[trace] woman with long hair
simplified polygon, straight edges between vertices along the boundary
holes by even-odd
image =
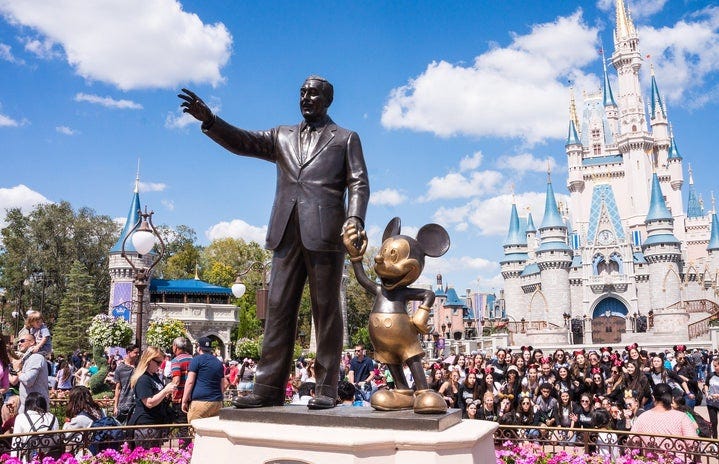
[[[73,388],[72,384],[73,376],[69,364],[66,360],[62,360],[59,365],[56,377],[57,379],[57,389],[61,391],[69,391]]]
[[[706,400],[706,404],[709,417],[711,424],[712,433],[712,438],[717,438],[718,427],[719,401],[719,357],[715,357],[711,362],[711,370],[707,377],[703,387]]]
[[[459,386],[459,373],[454,369],[450,374],[449,380],[444,382],[438,390],[439,394],[443,396],[449,408],[456,408],[458,404]]]
[[[664,360],[659,356],[654,356],[651,361],[651,365],[650,370],[647,376],[652,392],[657,384],[666,384],[674,390],[681,390],[686,393],[690,392],[688,383],[681,378],[677,373],[672,370],[665,367]],[[652,398],[650,398],[648,402],[643,405],[640,402],[640,406],[645,407],[645,409],[651,409],[651,402]]]
[[[473,400],[469,400],[466,405],[463,409],[463,419],[478,419],[477,415],[478,407],[478,401]]]
[[[164,400],[170,397],[175,388],[175,384],[171,382],[164,386],[158,374],[161,365],[164,360],[164,354],[158,347],[150,346],[143,352],[135,369],[130,379],[130,384],[135,396],[135,407],[127,425],[148,425],[168,423],[167,416],[169,405],[165,405]],[[154,428],[136,429],[134,435],[137,445],[147,448],[161,445],[164,434],[162,429]]]
[[[577,412],[578,407],[574,402],[568,389],[560,392],[559,396],[557,417],[558,421],[557,426],[563,428],[574,428],[578,417]],[[574,443],[576,440],[576,436],[573,431],[567,430],[559,431],[560,444],[566,445]]]
[[[640,405],[646,404],[650,398],[651,392],[647,376],[642,373],[635,362],[628,360],[624,364],[620,377],[620,381],[614,385],[609,397],[615,402],[623,404],[625,398],[632,397],[637,399]],[[615,365],[612,369],[617,369],[620,367]]]
[[[444,383],[443,374],[443,370],[440,364],[434,363],[430,371],[428,378],[428,385],[429,389],[433,390],[438,392],[440,388]]]
[[[469,403],[479,398],[478,393],[477,374],[479,373],[473,369],[468,372],[464,381],[460,383],[457,408],[464,410]]]
[[[604,398],[607,394],[607,390],[601,368],[596,367],[591,370],[591,382],[588,387],[588,392],[595,397],[600,398]]]
[[[519,406],[515,413],[515,425],[521,425],[530,427],[534,427],[520,431],[520,435],[530,439],[536,439],[540,437],[540,430],[537,428],[544,423],[546,419],[541,411],[536,411],[532,399],[526,396],[522,396],[520,399]]]
[[[29,436],[23,435],[31,432],[43,430],[59,430],[59,424],[57,419],[52,413],[48,412],[48,403],[46,398],[37,392],[30,392],[25,400],[24,412],[17,415],[14,424],[13,432],[16,436],[13,438],[11,454],[14,458],[29,452],[37,452],[37,450],[26,449],[31,445],[25,443],[29,440]]]
[[[89,389],[83,386],[76,386],[70,390],[65,410],[67,420],[62,429],[72,429],[89,428],[95,420],[101,419],[105,415],[101,407],[95,402]]]

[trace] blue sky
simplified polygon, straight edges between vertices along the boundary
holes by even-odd
[[[458,291],[500,289],[499,266],[513,192],[521,212],[531,209],[538,227],[542,219],[548,162],[557,194],[566,194],[566,138],[570,80],[580,101],[583,91],[596,91],[601,81],[602,64],[598,49],[613,52],[614,0],[543,2],[515,1],[277,2],[134,0],[75,1],[67,0],[0,0],[0,151],[3,161],[0,178],[0,208],[21,207],[27,210],[39,202],[66,201],[118,219],[127,216],[139,158],[142,202],[155,211],[155,223],[194,227],[202,244],[225,235],[263,241],[274,192],[274,165],[231,155],[202,135],[197,124],[182,116],[176,95],[181,86],[195,90],[227,121],[251,130],[299,122],[298,90],[308,74],[321,74],[335,84],[335,101],[329,111],[336,122],[361,134],[373,194],[366,220],[371,244],[377,247],[383,226],[394,216],[400,216],[409,235],[428,222],[440,222],[450,231],[452,250],[441,259],[429,259],[422,280],[429,283],[439,271]],[[693,168],[696,187],[707,202],[717,183],[715,129],[719,99],[719,8],[710,2],[691,0],[643,0],[627,2],[639,31],[642,55],[650,55],[681,155]],[[645,85],[649,75],[647,62],[642,70]]]

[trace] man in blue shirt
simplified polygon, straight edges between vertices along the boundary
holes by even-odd
[[[373,390],[372,381],[375,377],[374,368],[374,362],[369,358],[365,356],[364,345],[356,345],[355,350],[355,355],[350,362],[350,368],[346,379],[357,387],[357,394],[365,401],[369,401]]]
[[[194,357],[190,363],[182,399],[182,411],[187,413],[187,420],[190,424],[194,419],[217,416],[222,406],[224,392],[228,385],[227,379],[224,375],[224,366],[212,353],[211,340],[207,337],[201,337],[198,341],[198,349],[200,354]]]

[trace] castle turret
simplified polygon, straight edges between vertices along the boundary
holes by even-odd
[[[650,113],[650,121],[657,148],[666,150],[669,144],[668,125],[668,121],[663,101],[657,84],[653,65],[650,65],[651,73],[651,90]]]
[[[699,218],[704,216],[704,212],[702,204],[697,195],[696,190],[694,186],[693,175],[692,171],[691,166],[688,167],[689,175],[689,187],[688,196],[687,213],[687,217],[692,219],[695,218]]]
[[[532,258],[537,247],[537,231],[533,221],[531,211],[528,211],[527,217],[527,221],[525,230],[527,246],[527,250],[530,256]]]
[[[143,311],[144,333],[149,322],[149,295],[146,291],[141,295],[137,295],[137,291],[133,284],[135,275],[133,269],[122,254],[123,241],[125,249],[125,254],[137,268],[149,268],[154,258],[153,252],[146,255],[139,255],[134,247],[131,239],[126,238],[140,219],[139,176],[138,171],[130,207],[124,227],[117,241],[110,251],[108,265],[111,280],[110,287],[109,313],[117,317],[122,317],[131,322],[134,328],[138,310]],[[138,301],[142,302],[139,306]]]
[[[545,319],[557,325],[563,324],[563,314],[570,312],[569,271],[572,260],[572,251],[567,242],[567,228],[558,208],[551,181],[548,173],[547,189],[544,216],[539,231],[541,238],[541,245],[536,249],[537,264],[540,270],[540,277],[542,290],[547,299],[547,314],[540,317],[534,314],[530,315],[534,319]]]
[[[500,262],[502,275],[504,279],[504,286],[505,294],[510,295],[510,301],[515,301],[516,307],[506,309],[513,314],[518,314],[520,318],[526,315],[526,308],[517,302],[522,301],[523,297],[520,275],[528,259],[527,248],[526,235],[520,226],[520,222],[515,202],[511,207],[509,230],[507,237],[504,244],[504,257]]]
[[[603,78],[603,102],[610,132],[614,141],[619,133],[619,116],[618,107],[615,101],[607,72],[606,59],[604,58],[603,49],[602,50]]]
[[[569,109],[570,117],[567,138],[565,145],[565,150],[567,155],[568,171],[568,175],[567,186],[570,192],[581,191],[584,187],[584,182],[582,174],[582,145],[580,136],[578,132],[579,123],[574,95],[573,88],[570,88],[570,104]]]
[[[642,250],[649,267],[650,275],[658,277],[650,279],[650,304],[655,316],[655,328],[657,332],[671,332],[676,330],[671,324],[688,324],[687,314],[681,315],[676,314],[670,316],[666,308],[680,301],[680,292],[681,282],[679,276],[679,263],[681,259],[680,243],[673,233],[673,218],[665,202],[658,177],[655,172],[652,177],[650,204],[649,210],[645,221],[647,232],[647,238],[642,244]]]

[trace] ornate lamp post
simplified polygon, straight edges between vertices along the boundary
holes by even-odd
[[[262,262],[260,261],[252,261],[245,270],[238,274],[235,282],[231,288],[233,294],[236,298],[240,298],[246,293],[246,287],[241,278],[253,270],[258,270],[261,274],[261,285],[256,294],[256,314],[258,318],[264,324],[266,313],[269,291],[268,286],[267,273],[270,269],[271,261]]]
[[[165,245],[152,222],[152,217],[154,211],[147,212],[147,207],[145,207],[145,213],[140,212],[140,217],[135,225],[125,237],[122,243],[121,256],[127,260],[134,272],[134,279],[133,283],[136,289],[137,299],[135,304],[136,312],[136,319],[135,342],[138,346],[142,346],[144,292],[148,285],[150,276],[152,270],[161,259],[165,251]],[[126,243],[130,236],[134,248],[140,259],[144,255],[149,254],[157,242],[160,248],[155,259],[151,263],[148,267],[138,267],[126,253]]]

